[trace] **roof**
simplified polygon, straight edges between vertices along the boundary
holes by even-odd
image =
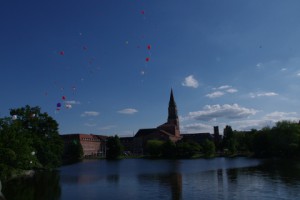
[[[134,137],[148,136],[149,135],[153,133],[158,131],[158,129],[156,128],[151,128],[147,129],[139,129],[135,136]]]
[[[181,136],[185,139],[200,140],[211,139],[214,137],[209,133],[195,133],[191,134],[181,134]]]
[[[69,134],[63,135],[60,136],[64,139],[74,139],[87,140],[94,141],[99,140],[103,140],[107,138],[107,136],[100,135],[88,134],[77,133],[73,134]]]

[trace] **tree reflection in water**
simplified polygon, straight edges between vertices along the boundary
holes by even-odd
[[[3,187],[3,193],[8,200],[31,200],[35,199],[46,200],[56,200],[60,199],[61,192],[60,181],[60,177],[58,172],[54,171],[50,172],[49,171],[45,172],[39,172],[32,178],[24,178],[12,180],[6,183]]]

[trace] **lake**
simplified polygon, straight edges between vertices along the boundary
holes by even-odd
[[[300,199],[300,161],[266,160],[243,158],[214,158],[212,159],[170,160],[128,159],[113,161],[99,160],[86,160],[83,162],[72,165],[64,166],[52,172],[40,172],[32,179],[22,179],[12,181],[3,185],[2,192],[7,200],[56,200],[83,199],[90,200],[107,199],[111,200],[124,199],[143,199],[141,200],[166,199],[176,200],[183,199],[226,199],[230,200],[235,199],[239,200],[242,199]]]

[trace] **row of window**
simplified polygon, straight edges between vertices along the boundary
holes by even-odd
[[[81,140],[90,141],[99,141],[100,142],[102,140],[95,138],[81,138]]]

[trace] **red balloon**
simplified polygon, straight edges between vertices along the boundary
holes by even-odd
[[[66,100],[66,97],[64,96],[62,96],[62,100]]]
[[[151,45],[148,45],[147,48],[149,51],[151,49]]]
[[[146,59],[146,62],[149,62],[150,60],[150,58],[148,56]]]
[[[143,14],[144,16],[145,12],[144,10],[143,10],[141,10],[141,14]]]
[[[64,51],[60,51],[59,54],[63,56],[64,55]]]

